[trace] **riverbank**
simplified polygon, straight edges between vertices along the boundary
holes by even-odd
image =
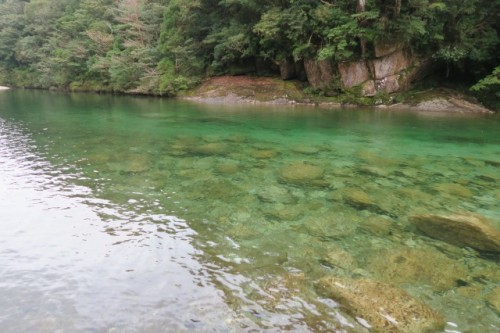
[[[221,76],[207,79],[194,89],[179,96],[179,98],[206,104],[248,104],[271,105],[292,105],[315,106],[327,108],[370,107],[393,109],[401,109],[419,112],[474,113],[487,114],[493,112],[480,104],[472,97],[450,89],[439,88],[420,91],[413,91],[396,95],[382,95],[375,97],[359,97],[348,94],[342,94],[332,97],[328,97],[308,92],[299,81],[284,81],[278,78],[239,76]]]
[[[0,86],[0,91],[4,90],[8,90],[11,88],[4,86]]]

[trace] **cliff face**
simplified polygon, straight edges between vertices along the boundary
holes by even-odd
[[[425,73],[427,65],[425,61],[414,55],[400,44],[392,43],[374,43],[374,58],[350,62],[335,63],[329,60],[319,60],[307,59],[303,60],[307,80],[314,89],[323,90],[326,95],[334,95],[338,90],[345,91],[358,89],[360,96],[373,96],[380,92],[391,93],[400,92],[408,89],[413,81]],[[298,66],[290,60],[280,63],[280,69],[283,79],[290,79],[296,77],[290,69]]]

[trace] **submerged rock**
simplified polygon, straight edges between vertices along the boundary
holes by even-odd
[[[416,215],[411,217],[410,220],[416,226],[418,230],[429,236],[461,247],[468,246],[481,251],[496,252],[500,252],[500,231],[495,228],[487,219],[479,215],[467,214],[460,215],[456,214],[452,215],[439,215],[427,214],[425,215]]]
[[[210,142],[212,143],[203,144],[193,147],[192,152],[196,154],[205,155],[220,155],[227,154],[228,152],[228,147],[225,143],[217,142]]]
[[[323,294],[338,302],[354,317],[365,320],[371,327],[371,332],[396,333],[428,333],[440,331],[444,328],[444,321],[441,314],[432,309],[402,290],[383,283],[367,279],[361,279],[355,280],[338,278],[330,276],[320,279],[316,288]]]
[[[443,291],[454,288],[459,280],[464,278],[466,274],[465,268],[459,263],[449,258],[440,252],[419,248],[400,248],[395,250],[389,250],[378,253],[368,266],[368,270],[374,273],[377,278],[385,282],[398,285],[412,284],[417,285],[426,284],[431,286],[434,291]]]
[[[296,203],[296,198],[291,194],[289,190],[283,187],[275,186],[272,185],[261,190],[257,193],[257,197],[263,202],[272,203],[278,203],[289,204]]]
[[[309,155],[317,154],[319,151],[320,150],[316,147],[305,145],[299,145],[301,146],[296,146],[292,148],[292,151],[298,153],[302,154]]]
[[[385,236],[391,233],[394,226],[391,220],[387,218],[380,216],[375,215],[373,216],[367,217],[359,227],[362,230],[374,235],[379,236]]]
[[[223,163],[216,166],[215,171],[220,174],[232,174],[236,173],[240,171],[240,168],[238,164],[234,163]]]
[[[323,168],[314,165],[298,162],[289,165],[280,170],[279,175],[280,179],[285,182],[298,185],[304,185],[309,184],[313,185],[317,183],[321,180],[324,174]]]
[[[467,188],[462,185],[453,183],[440,183],[442,184],[437,184],[434,188],[439,192],[444,195],[449,195],[458,196],[464,198],[469,198],[473,196],[472,192]]]
[[[252,154],[253,157],[259,159],[270,159],[275,157],[278,156],[278,151],[277,151],[273,149],[258,149],[260,150],[255,150]]]
[[[352,188],[346,188],[343,192],[343,198],[346,203],[357,208],[365,209],[373,205],[373,201],[372,199],[368,194],[361,190]]]
[[[500,286],[496,286],[487,296],[486,299],[489,305],[495,310],[499,313],[500,313]]]
[[[355,259],[346,251],[339,247],[334,247],[336,248],[329,249],[326,254],[322,261],[326,265],[330,267],[336,268],[340,268],[347,271],[352,271],[357,267],[357,263]]]

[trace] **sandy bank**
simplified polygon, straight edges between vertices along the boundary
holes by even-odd
[[[1,86],[0,87],[0,91],[5,90],[11,89],[9,87]]]

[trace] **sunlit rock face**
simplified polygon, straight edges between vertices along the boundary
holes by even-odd
[[[481,251],[496,252],[500,252],[500,231],[488,220],[482,216],[470,214],[438,215],[427,214],[425,215],[418,215],[412,216],[410,220],[414,223],[418,230],[433,238],[439,239],[454,245],[463,247],[468,246]]]
[[[319,292],[336,301],[351,315],[355,317],[373,332],[396,333],[417,333],[436,332],[444,329],[444,322],[441,314],[414,298],[404,291],[386,284],[367,279],[348,279],[329,276],[319,280],[317,287]]]

